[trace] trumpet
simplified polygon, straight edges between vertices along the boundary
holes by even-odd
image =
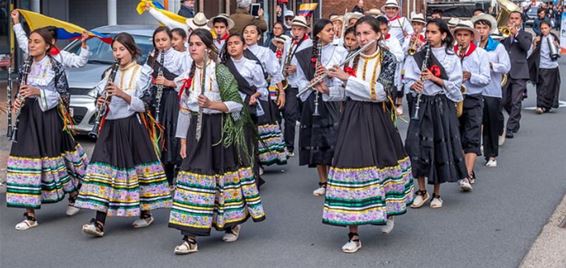
[[[287,69],[290,65],[293,57],[294,55],[294,49],[295,51],[298,45],[294,45],[293,42],[294,41],[299,39],[299,37],[295,36],[294,36],[290,47],[285,59],[283,67],[283,76],[284,78],[283,83],[283,87],[284,89],[287,88],[288,84],[287,79],[289,75],[287,71]]]
[[[120,65],[120,60],[116,59],[115,63],[112,65],[111,69],[106,85],[105,85],[102,97],[104,98],[104,102],[97,106],[97,113],[94,124],[92,130],[87,134],[90,138],[94,139],[98,138],[99,131],[100,125],[102,118],[106,116],[109,110],[109,103],[111,100],[111,96],[108,92],[107,89],[110,84],[114,82],[116,75]]]
[[[463,100],[456,103],[456,111],[457,117],[460,117],[463,113]],[[462,44],[458,44],[458,54],[460,57],[461,61],[463,61],[465,54],[465,50],[463,45]],[[462,83],[460,90],[462,94],[463,95],[467,93],[467,87]]]
[[[337,66],[338,68],[343,66],[352,60],[357,56],[367,49],[376,42],[379,41],[376,39],[369,42],[365,45],[359,49],[357,51],[353,52]],[[323,81],[329,75],[326,73],[323,74],[318,76],[312,79],[310,83],[306,86],[302,88],[299,90],[297,95],[300,95],[312,88],[316,85]]]
[[[414,34],[411,40],[408,50],[408,55],[413,56],[417,53],[418,43],[418,34]]]

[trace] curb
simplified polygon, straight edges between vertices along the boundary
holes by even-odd
[[[546,225],[543,227],[541,232],[533,244],[531,248],[520,264],[521,268],[542,267],[550,268],[555,267],[566,267],[566,224],[566,211],[566,195],[565,195]],[[561,224],[564,227],[560,227]]]

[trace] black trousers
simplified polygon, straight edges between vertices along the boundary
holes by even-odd
[[[464,95],[463,108],[463,112],[460,118],[459,118],[462,147],[465,153],[474,153],[479,156],[481,153],[481,131],[483,107],[483,99],[481,94],[475,94],[473,95]]]
[[[519,130],[520,126],[521,113],[522,105],[522,101],[526,92],[527,79],[510,79],[507,86],[503,89],[502,107],[505,109],[509,116],[506,127],[507,131],[516,132]]]
[[[283,111],[284,125],[284,139],[288,150],[291,154],[294,150],[295,146],[295,137],[296,121],[299,120],[300,113],[299,101],[297,97],[298,89],[299,88],[287,87],[285,96],[286,100],[285,106]]]
[[[501,98],[495,97],[483,96],[484,101],[483,116],[483,150],[486,161],[487,160],[492,157],[498,157],[498,137],[503,134],[504,118],[501,107]]]

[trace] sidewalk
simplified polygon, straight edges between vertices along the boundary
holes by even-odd
[[[561,268],[566,267],[566,194],[546,225],[543,228],[540,234],[523,260],[520,267],[525,268],[537,267],[554,268],[552,267]],[[560,225],[564,225],[561,228]]]

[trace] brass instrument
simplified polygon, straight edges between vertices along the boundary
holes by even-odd
[[[430,57],[431,51],[431,47],[429,43],[426,43],[424,48],[426,52],[425,57],[422,63],[421,68],[421,74],[420,81],[423,82],[424,80],[422,76],[422,72],[426,71],[428,68],[428,62]],[[414,120],[419,120],[420,105],[422,93],[418,93],[416,102],[415,107],[414,113],[411,119]]]
[[[463,98],[462,101],[457,102],[456,105],[456,111],[457,117],[460,117],[463,113]],[[464,45],[458,44],[458,54],[460,57],[461,61],[463,61],[465,53]],[[460,90],[462,94],[463,95],[467,93],[467,87],[462,82],[460,89]]]
[[[511,30],[508,25],[508,21],[509,17],[512,12],[522,12],[521,8],[509,0],[497,0],[497,1],[499,8],[499,12],[496,19],[497,21],[497,28],[501,34],[505,37],[509,36],[511,32]],[[514,24],[513,27],[517,27]]]
[[[551,37],[553,40],[554,38],[555,37],[550,34],[548,34],[547,38],[546,38],[550,53],[550,57],[552,61],[556,61],[560,56],[560,54],[557,47],[555,46],[553,41],[551,41]]]
[[[120,66],[120,60],[116,59],[115,63],[112,65],[110,73],[106,84],[103,91],[102,96],[104,100],[101,104],[97,105],[97,113],[94,124],[92,130],[88,134],[89,137],[97,140],[100,128],[100,124],[102,120],[102,118],[106,116],[109,110],[109,103],[111,100],[111,96],[106,89],[110,86],[110,84],[114,82],[116,74]]]
[[[11,140],[16,143],[17,143],[17,136],[19,121],[19,117],[21,113],[21,109],[23,108],[25,101],[25,97],[21,96],[21,95],[18,89],[18,93],[16,95],[16,99],[19,100],[20,104],[19,108],[18,108],[14,110],[15,114],[15,122],[11,122],[13,123],[12,127],[12,131],[10,139]],[[22,70],[22,73],[20,83],[20,88],[25,85],[27,85],[28,76],[31,69],[31,68],[33,57],[29,56],[24,63]]]
[[[408,55],[413,56],[417,53],[418,38],[418,34],[416,32],[413,36],[408,49]]]
[[[349,54],[349,56],[344,59],[339,65],[334,67],[341,67],[352,60],[376,42],[378,41],[377,39],[369,42],[365,45],[356,51]],[[319,83],[329,75],[326,73],[312,79],[308,85],[300,89],[299,90],[297,95],[301,95],[302,94],[306,91],[312,88]]]
[[[159,84],[156,88],[156,96],[155,98],[156,102],[155,119],[158,123],[159,122],[160,116],[160,108],[164,85],[163,84]],[[157,77],[162,76],[163,76],[164,62],[164,51],[161,51],[160,54],[160,68],[159,66]]]
[[[287,80],[289,75],[287,71],[287,69],[290,65],[293,57],[294,55],[293,51],[295,50],[298,45],[294,45],[294,41],[299,39],[301,37],[294,36],[293,38],[284,62],[283,69],[283,78],[284,78],[282,82],[283,84],[283,89],[286,89],[288,86],[288,80]]]
[[[197,117],[196,128],[196,135],[195,137],[197,142],[199,142],[202,135],[202,128],[203,112],[203,108],[199,106],[199,109]],[[206,75],[208,60],[208,52],[205,52],[204,58],[203,67],[201,75],[202,80],[201,83],[201,89],[200,96],[204,96],[206,81]]]
[[[318,70],[322,63],[321,64],[322,56],[322,42],[320,42],[318,43],[317,52],[318,53],[316,56],[317,58],[315,66],[315,75]],[[312,114],[312,116],[320,116],[319,111],[319,103],[320,93],[317,91],[315,91],[315,95],[314,110]]]

